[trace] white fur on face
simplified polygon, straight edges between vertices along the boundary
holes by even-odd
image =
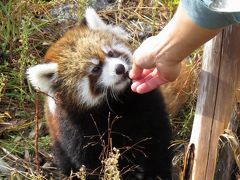
[[[130,49],[123,44],[118,42],[114,39],[112,43],[112,49],[116,50],[123,53],[127,54],[130,60],[132,60],[132,53]]]
[[[121,64],[125,67],[125,71],[129,71],[131,66],[127,64],[123,58],[122,60],[120,56],[119,58],[106,58],[103,67],[101,75],[98,79],[97,83],[94,85],[97,86],[99,85],[105,87],[106,89],[110,88],[116,92],[119,92],[125,89],[128,84],[130,83],[130,79],[123,79],[123,75],[120,75],[116,74],[116,67],[120,64]],[[88,77],[83,77],[77,84],[78,98],[79,104],[81,104],[87,107],[92,107],[97,105],[100,104],[106,95],[106,91],[101,92],[103,93],[95,94],[91,94],[93,93],[90,88],[90,82]]]
[[[54,75],[56,78],[57,72],[57,64],[55,63],[45,63],[47,64],[42,64],[36,65],[27,69],[27,77],[28,79],[34,87],[34,88],[46,93],[50,92],[51,90],[52,83],[52,79],[48,76],[50,75]]]
[[[102,94],[98,96],[94,96],[91,94],[90,85],[89,79],[86,77],[84,77],[77,85],[77,87],[80,103],[81,104],[91,107],[96,105],[100,103],[100,101],[104,96],[104,94]]]
[[[99,77],[99,82],[105,86],[105,87],[109,87],[117,91],[120,91],[124,89],[129,82],[131,80],[122,80],[122,75],[120,75],[116,74],[116,67],[120,64],[121,64],[125,67],[125,71],[129,71],[130,69],[129,65],[123,60],[119,58],[107,58],[103,67],[102,73],[100,79]]]
[[[107,45],[102,45],[101,49],[102,49],[104,53],[109,54],[107,53],[113,49]]]
[[[116,67],[120,64],[122,64],[125,68],[125,70],[126,72],[130,70],[131,68],[130,62],[126,62],[126,60],[122,59],[121,54],[124,55],[123,58],[126,54],[128,56],[130,61],[131,61],[132,57],[132,53],[130,49],[123,44],[116,41],[118,40],[114,39],[111,45],[111,47],[107,45],[102,44],[102,49],[107,55],[109,51],[117,51],[121,55],[118,57],[110,58],[106,58],[105,61],[105,63],[103,67],[102,74],[99,81],[101,83],[106,87],[110,87],[114,90],[119,91],[123,90],[130,81],[128,79],[119,83],[117,82],[121,81],[122,77],[122,75],[120,75],[116,74]]]
[[[94,58],[92,58],[91,61],[91,63],[95,64],[93,65],[98,65],[100,62],[98,59]]]

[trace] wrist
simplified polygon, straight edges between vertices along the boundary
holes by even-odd
[[[156,37],[158,39],[159,43],[154,50],[154,54],[156,55],[155,63],[160,63],[167,64],[173,66],[179,63],[184,59],[196,49],[210,39],[216,35],[221,29],[209,29],[203,28],[198,25],[192,21],[181,6],[179,6],[176,13],[172,19]]]

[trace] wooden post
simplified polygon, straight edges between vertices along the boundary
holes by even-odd
[[[205,45],[203,58],[202,71],[200,77],[200,83],[199,92],[195,116],[190,142],[190,146],[194,147],[194,153],[190,175],[190,179],[195,180],[210,180],[214,179],[219,136],[227,126],[230,120],[234,105],[234,92],[236,89],[237,83],[239,83],[240,78],[240,25],[234,25],[226,28],[217,36]]]

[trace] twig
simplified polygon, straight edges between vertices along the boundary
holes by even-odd
[[[101,145],[104,147],[105,144],[102,136],[98,128],[96,121],[95,121],[93,116],[91,113],[90,115],[93,121],[99,136],[100,142],[101,140]],[[95,136],[96,136],[96,135],[95,134]]]
[[[36,171],[38,175],[40,171],[40,165],[38,152],[39,152],[38,142],[39,134],[39,105],[38,107],[39,100],[38,98],[39,92],[40,91],[36,90],[36,103],[35,101],[36,105],[35,103],[36,110],[35,119],[36,124],[35,125],[35,134],[36,132],[35,137],[35,155]]]
[[[137,142],[131,146],[126,147],[126,151],[125,149],[121,154],[122,155],[128,151],[128,150],[132,149],[136,146],[138,146],[138,144],[139,144],[146,141],[153,139],[151,138],[146,138],[144,139],[143,139]]]

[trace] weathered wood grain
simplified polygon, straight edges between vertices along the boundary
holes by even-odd
[[[230,120],[234,105],[234,92],[239,81],[240,71],[240,25],[234,25],[226,28],[217,36],[205,45],[202,70],[200,78],[200,83],[198,99],[190,143],[190,144],[194,144],[195,148],[193,166],[191,174],[191,179],[196,180],[212,180],[214,176],[215,170],[218,143],[219,135],[223,133],[224,130],[227,126]]]

